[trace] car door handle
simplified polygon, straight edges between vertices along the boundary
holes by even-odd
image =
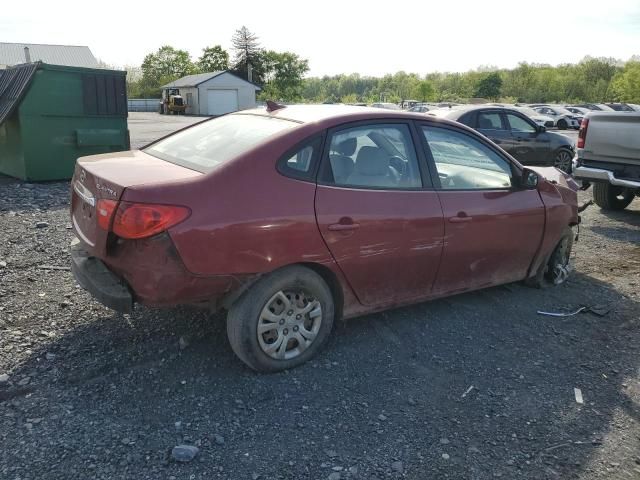
[[[352,223],[354,222],[350,223],[342,223],[330,224],[327,228],[331,231],[346,231],[355,230],[359,228],[361,226],[357,223]]]
[[[473,217],[467,216],[454,216],[456,217],[452,217],[448,220],[452,223],[457,223],[468,222],[472,221]]]

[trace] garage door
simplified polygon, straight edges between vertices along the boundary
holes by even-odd
[[[216,89],[216,90],[207,90],[208,114],[211,115],[222,115],[228,113],[233,112],[238,110],[238,105],[237,90],[228,90]]]

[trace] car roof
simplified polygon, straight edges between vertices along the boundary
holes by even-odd
[[[478,110],[493,110],[497,111],[514,110],[515,108],[492,105],[482,104],[480,105],[458,105],[447,108],[440,108],[435,110],[431,110],[427,113],[436,117],[454,120],[461,117],[465,113]]]
[[[322,123],[324,128],[329,127],[333,124],[338,124],[347,122],[363,120],[392,119],[415,119],[424,121],[426,117],[422,114],[399,110],[394,110],[369,107],[345,105],[329,105],[322,104],[318,105],[289,105],[274,111],[269,112],[264,108],[259,108],[240,111],[233,114],[234,115],[251,114],[279,118],[294,121],[300,123]]]

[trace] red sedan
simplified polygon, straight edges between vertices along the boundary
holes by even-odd
[[[228,309],[227,330],[232,349],[250,367],[265,372],[295,367],[315,355],[328,338],[335,320],[523,279],[535,284],[563,282],[568,274],[574,226],[579,222],[575,181],[555,168],[525,168],[485,137],[458,123],[404,112],[341,106],[282,106],[270,103],[268,108],[240,112],[199,123],[160,140],[142,150],[79,158],[72,182],[71,220],[78,239],[71,248],[72,268],[78,282],[106,306],[129,313],[136,302],[151,306],[193,304]]]

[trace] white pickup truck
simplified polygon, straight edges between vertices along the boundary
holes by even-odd
[[[589,112],[583,121],[579,133],[576,153],[573,163],[573,174],[576,179],[582,180],[584,188],[593,183],[593,195],[595,203],[603,209],[621,210],[627,207],[636,196],[640,196],[640,112]]]

